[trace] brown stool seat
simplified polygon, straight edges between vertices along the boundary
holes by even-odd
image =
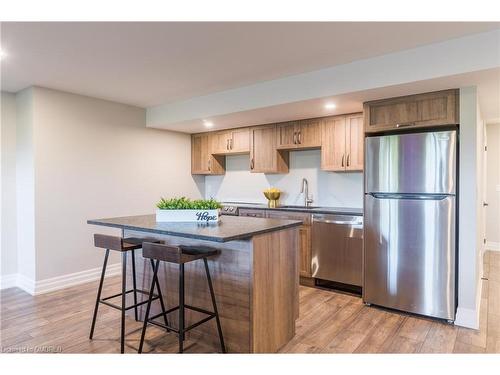
[[[220,250],[204,246],[173,246],[156,243],[143,242],[143,257],[167,262],[177,264],[182,264],[212,256],[218,254]]]
[[[218,254],[220,250],[205,246],[189,246],[181,245],[179,247],[184,255],[185,254],[196,256],[212,256]]]
[[[133,237],[125,238],[115,236],[100,234],[94,234],[94,245],[97,247],[111,250],[120,251],[128,251],[142,248],[142,245],[144,242],[159,243],[162,242],[153,238],[137,238]]]

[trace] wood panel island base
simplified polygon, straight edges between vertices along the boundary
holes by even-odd
[[[124,237],[155,237],[170,245],[200,245],[220,249],[220,254],[209,259],[209,266],[217,302],[224,338],[228,352],[239,353],[275,353],[295,336],[295,321],[298,317],[299,309],[298,293],[299,281],[298,258],[298,232],[301,221],[223,216],[219,224],[175,223],[156,223],[154,215],[146,215],[99,220],[88,220],[89,224],[122,228]],[[202,260],[185,265],[185,303],[212,311],[212,307]],[[168,309],[178,304],[178,285],[179,275],[177,265],[161,263],[159,274],[160,285]],[[192,329],[187,336],[218,347],[218,338],[215,320]],[[138,289],[149,290],[152,276],[151,263],[138,255],[137,262]],[[205,315],[187,310],[186,314],[187,326],[199,320]],[[177,326],[178,318],[176,312],[169,314],[169,323]],[[159,303],[153,302],[152,315],[160,312]],[[148,352],[148,336],[146,335],[144,352]],[[140,314],[142,320],[145,310],[144,305]]]

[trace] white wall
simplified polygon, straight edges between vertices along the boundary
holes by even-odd
[[[190,136],[185,134],[145,128],[145,109],[82,96],[36,87],[27,89],[17,95],[17,149],[16,153],[17,201],[17,238],[19,285],[33,292],[40,290],[39,286],[61,286],[61,278],[95,269],[102,266],[103,252],[93,247],[93,232],[121,234],[118,230],[87,225],[87,219],[154,213],[156,201],[162,196],[183,195],[197,199],[203,195],[203,181],[192,177],[190,173]],[[113,257],[111,264],[117,261],[119,257]]]
[[[1,92],[1,99],[0,107],[1,117],[1,217],[1,276],[17,274],[17,250],[16,195],[16,99],[14,94]]]
[[[145,128],[145,109],[35,87],[36,110],[34,116],[36,151],[35,179],[36,183],[36,246],[38,257],[35,279],[40,280],[101,266],[103,252],[94,249],[92,234],[103,230],[86,224],[86,219],[154,213],[156,201],[162,196],[181,195],[200,198],[201,194],[190,174],[190,139],[188,135]]]
[[[487,173],[486,178],[487,182],[486,191],[486,202],[488,202],[488,206],[486,209],[486,228],[487,248],[491,249],[500,250],[500,124],[490,124],[486,126],[487,132],[487,144],[488,148],[487,155]]]
[[[17,246],[17,271],[23,281],[23,285],[28,282],[35,279],[36,260],[35,241],[35,183],[34,178],[35,172],[35,163],[34,159],[35,153],[33,116],[34,118],[34,101],[32,89],[26,89],[16,95],[16,194]]]
[[[207,176],[205,180],[205,194],[206,198],[213,197],[221,201],[240,201],[256,203],[263,203],[267,202],[261,191],[269,187],[276,187],[284,192],[281,198],[281,204],[303,204],[304,200],[303,196],[300,192],[302,178],[307,178],[309,183],[309,194],[313,196],[313,205],[340,207],[352,207],[361,208],[363,203],[363,173],[344,173],[326,172],[320,170],[320,150],[307,150],[290,152],[290,168],[289,173],[276,175],[257,173],[250,173],[248,155],[226,156],[226,174],[221,176]]]
[[[459,252],[458,263],[459,263],[457,324],[474,328],[478,328],[479,321],[480,281],[482,266],[482,257],[483,237],[481,213],[482,207],[482,142],[483,126],[478,108],[476,87],[460,88],[460,140],[459,151],[460,155],[459,186]]]

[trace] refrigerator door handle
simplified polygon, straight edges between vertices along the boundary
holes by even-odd
[[[451,195],[447,194],[414,194],[408,193],[404,194],[392,193],[367,193],[377,199],[398,199],[421,200],[441,200],[445,199]]]

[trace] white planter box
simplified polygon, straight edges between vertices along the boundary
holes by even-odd
[[[156,222],[197,222],[202,223],[219,222],[219,209],[211,210],[172,210],[156,209]]]

